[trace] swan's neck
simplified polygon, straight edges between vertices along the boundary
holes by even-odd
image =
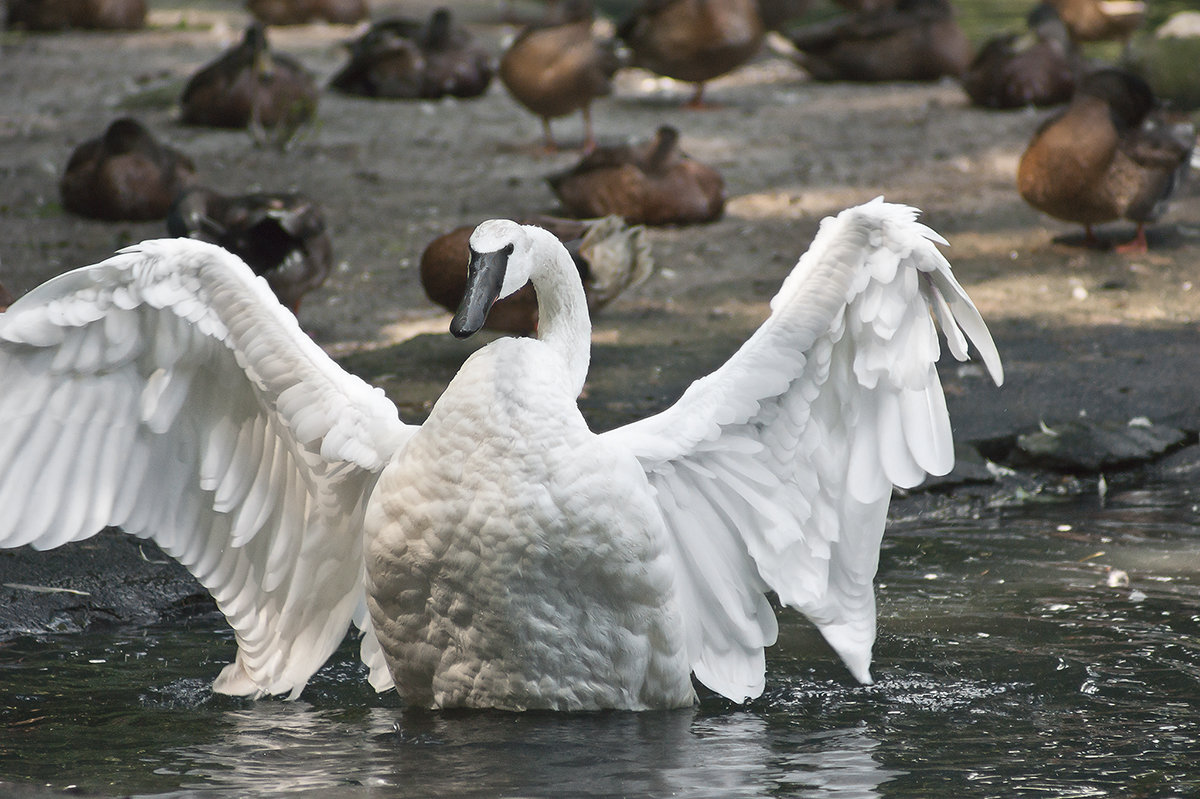
[[[586,298],[576,267],[567,251],[553,235],[543,231],[538,232],[547,238],[544,246],[538,248],[540,259],[531,272],[531,280],[538,296],[538,339],[560,355],[567,369],[567,375],[576,396],[582,391],[589,367],[591,327]]]

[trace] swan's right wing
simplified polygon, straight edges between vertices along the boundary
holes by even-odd
[[[859,680],[870,681],[868,668],[875,631],[873,579],[893,485],[913,487],[928,473],[945,474],[953,464],[951,429],[935,365],[940,352],[935,315],[956,358],[967,358],[967,337],[976,345],[996,382],[1002,379],[999,359],[986,327],[935,245],[937,234],[915,221],[914,209],[874,201],[829,219],[772,302],[772,315],[722,368],[692,384],[676,404],[657,415],[603,434],[636,455],[659,499],[677,561],[677,577],[693,669],[704,684],[736,700],[758,695],[763,687],[764,647],[774,642],[777,623],[763,592],[770,590],[812,619]]]
[[[414,429],[403,424],[382,392],[340,369],[299,327],[262,281],[238,258],[211,244],[180,239],[142,242],[99,264],[64,274],[35,289],[0,315],[0,534],[0,548],[27,545],[43,550],[86,538],[111,525],[156,542],[208,587],[237,634],[237,660],[223,671],[214,688],[232,694],[297,693],[342,640],[352,617],[367,632],[363,658],[379,664],[363,596],[362,521],[367,498],[381,469]],[[390,680],[377,668],[371,682],[380,688]]]

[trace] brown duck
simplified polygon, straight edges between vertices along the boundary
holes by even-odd
[[[140,221],[164,218],[178,195],[196,176],[192,160],[175,149],[161,143],[134,118],[124,117],[112,122],[101,136],[81,143],[71,154],[59,184],[61,200],[66,209],[81,216],[108,221]]]
[[[590,151],[595,145],[590,109],[595,98],[611,94],[611,80],[619,65],[612,43],[597,39],[593,32],[594,12],[590,0],[560,0],[551,4],[544,19],[526,28],[512,43],[500,59],[499,77],[512,97],[542,119],[545,145],[550,151],[558,148],[551,132],[551,120],[577,112],[582,112],[584,128],[583,148]]]
[[[623,291],[645,280],[653,271],[653,260],[641,227],[631,227],[617,217],[583,221],[536,217],[524,220],[522,224],[536,224],[552,232],[566,245],[578,268],[583,282],[589,310],[593,315]],[[422,253],[420,265],[421,281],[428,297],[446,309],[456,311],[461,301],[467,281],[468,241],[475,226],[464,226],[434,239]],[[489,312],[485,326],[492,330],[527,335],[536,333],[538,317],[537,297],[530,284],[515,294],[496,303]]]
[[[171,209],[166,223],[171,236],[193,238],[216,244],[238,255],[259,275],[264,276],[279,301],[296,314],[303,296],[324,284],[333,266],[332,248],[321,207],[301,193],[254,193],[237,196],[227,196],[203,187],[195,187],[183,193]]]
[[[9,0],[5,23],[9,28],[42,31],[73,29],[96,30],[135,30],[145,27],[147,9],[145,0]],[[3,5],[0,5],[0,16],[3,16]]]
[[[369,11],[366,0],[247,0],[246,7],[254,18],[265,25],[297,25],[320,21],[336,24],[355,24],[367,18]]]
[[[1051,4],[1042,3],[1029,13],[1027,32],[1002,34],[987,40],[962,76],[963,86],[973,105],[989,108],[1007,108],[1054,105],[1067,102],[1073,94],[1078,76],[1087,68],[1062,20]]]
[[[716,170],[689,157],[680,151],[678,144],[679,135],[676,129],[663,125],[651,140],[639,144],[599,147],[571,169],[547,178],[552,188],[571,216],[587,218],[613,214],[623,218],[632,224],[660,225],[701,223],[718,219],[724,208],[724,181]]]
[[[331,80],[330,87],[345,93],[373,97],[405,99],[432,99],[447,96],[466,98],[478,96],[486,92],[495,70],[493,56],[464,28],[453,23],[449,10],[442,8],[434,11],[426,23],[398,18],[382,20],[374,24],[358,39],[350,45],[350,61]]]
[[[1078,42],[1087,42],[1116,39],[1126,42],[1144,21],[1146,10],[1146,3],[1139,0],[1046,0],[1055,8],[1070,32],[1073,39]]]
[[[1019,162],[1017,180],[1020,195],[1033,207],[1059,219],[1084,225],[1089,246],[1098,243],[1092,226],[1123,218],[1137,223],[1135,239],[1117,249],[1143,252],[1146,248],[1144,226],[1162,216],[1168,200],[1185,173],[1196,138],[1195,128],[1188,122],[1173,123],[1158,109],[1149,85],[1133,74],[1108,68],[1082,78],[1068,107],[1039,128]]]
[[[788,37],[798,50],[796,61],[817,81],[925,81],[962,74],[971,60],[970,44],[956,20],[949,0],[900,0],[894,7],[888,6],[867,12],[846,15],[793,30]]]
[[[261,129],[278,127],[292,129],[309,120],[315,112],[318,94],[315,82],[297,61],[285,55],[275,54],[270,51],[264,27],[253,23],[247,29],[241,42],[201,69],[188,81],[182,96],[182,121],[186,124],[216,127]]]
[[[618,27],[618,36],[631,48],[634,64],[660,75],[695,84],[695,91],[687,104],[694,107],[702,106],[705,83],[742,65],[758,52],[762,44],[765,31],[756,0],[645,0],[639,10]]]

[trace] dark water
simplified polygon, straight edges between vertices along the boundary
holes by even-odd
[[[655,713],[525,714],[411,711],[367,689],[349,648],[342,651],[296,703],[212,697],[206,686],[232,651],[232,641],[213,619],[191,629],[148,629],[18,640],[0,647],[0,777],[17,782],[114,794],[165,796],[315,795],[340,797],[515,796],[1063,797],[1200,796],[1200,500],[1178,490],[1119,492],[1102,509],[1094,498],[987,511],[980,520],[939,523],[896,522],[888,533],[880,571],[880,630],[873,686],[857,686],[803,621],[787,612],[779,645],[768,654],[768,692],[743,708],[708,695],[696,711]]]

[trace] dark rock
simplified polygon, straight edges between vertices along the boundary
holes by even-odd
[[[145,624],[194,616],[200,613],[215,612],[215,604],[207,593],[183,567],[160,551],[156,544],[113,530],[107,530],[92,538],[41,553],[27,547],[0,551],[0,640],[23,634],[72,632],[97,626]]]
[[[1040,430],[1018,436],[1017,442],[1018,450],[1036,465],[1065,470],[1095,471],[1114,466],[1125,466],[1152,459],[1185,441],[1188,435],[1180,430],[1137,420],[1125,423],[1110,420],[1094,421],[1085,417],[1052,426],[1042,425]]]

